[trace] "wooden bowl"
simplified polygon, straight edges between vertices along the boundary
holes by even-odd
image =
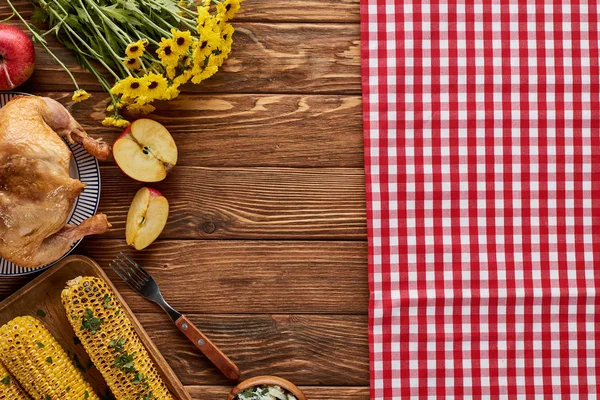
[[[233,400],[236,398],[237,394],[252,387],[264,385],[269,386],[279,386],[293,395],[299,400],[307,400],[307,399],[303,392],[296,386],[292,383],[284,379],[274,376],[258,376],[244,381],[239,384],[232,390],[226,400]]]

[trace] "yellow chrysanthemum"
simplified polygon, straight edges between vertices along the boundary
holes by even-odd
[[[141,63],[139,58],[128,58],[124,60],[123,59],[123,64],[124,64],[126,68],[132,71],[136,71],[141,69]]]
[[[199,34],[205,25],[207,21],[211,20],[211,15],[207,4],[203,6],[199,6],[197,9],[198,16],[197,19],[197,28]]]
[[[141,114],[145,115],[155,111],[155,107],[149,104],[140,104],[134,103],[127,106],[127,110],[132,113],[137,114]]]
[[[208,61],[206,66],[199,72],[195,74],[194,75],[191,79],[193,84],[198,84],[204,80],[209,78],[215,74],[218,70],[218,67],[214,60],[210,60],[214,57],[210,57]]]
[[[107,117],[102,121],[102,125],[107,126],[121,127],[125,127],[129,126],[130,122],[124,119],[119,115],[111,117]]]
[[[166,66],[166,74],[168,78],[172,80],[176,75],[176,67],[172,66],[168,66],[167,68]]]
[[[227,21],[234,18],[236,14],[241,8],[241,0],[225,0],[224,2],[217,5],[217,14],[218,18],[224,21]]]
[[[89,99],[90,97],[89,93],[82,89],[79,89],[75,91],[72,97],[72,100],[76,102],[81,102]]]
[[[233,42],[233,34],[235,30],[231,24],[224,24],[221,30],[221,42],[218,47],[218,51],[215,51],[215,56],[220,62],[219,66],[222,65],[223,61],[227,59],[231,51],[231,47]]]
[[[212,53],[213,49],[206,44],[204,45],[196,41],[193,45],[192,58],[191,63],[193,63],[194,67],[203,66],[206,58],[208,56]]]
[[[190,31],[180,31],[174,28],[170,30],[173,35],[173,41],[172,48],[173,52],[179,55],[182,55],[186,53],[190,47],[192,43],[192,35]]]
[[[169,87],[166,92],[167,100],[171,100],[176,98],[180,93],[180,92],[176,86],[173,85]]]
[[[130,58],[137,58],[143,55],[146,45],[147,47],[148,41],[146,40],[138,40],[137,42],[129,44],[126,49],[125,51],[126,55]]]
[[[189,80],[192,76],[192,71],[188,69],[188,70],[183,71],[182,74],[181,74],[174,78],[173,82],[173,86],[178,87],[188,82]]]
[[[146,88],[145,95],[152,100],[157,99],[166,99],[166,91],[168,88],[168,82],[166,78],[162,75],[150,72],[141,79]]]
[[[160,59],[163,66],[168,67],[176,67],[179,61],[179,55],[174,50],[175,43],[173,39],[169,38],[161,38],[161,41],[156,52]]]
[[[119,100],[119,103],[121,103],[124,105],[130,104],[133,102],[133,98],[131,96],[127,95],[122,95]]]
[[[126,78],[119,81],[111,88],[110,93],[115,95],[122,94],[124,98],[125,96],[129,97],[134,98],[144,93],[145,87],[142,86],[141,82],[141,78],[136,78],[130,76]]]
[[[191,65],[192,61],[192,59],[190,56],[186,55],[185,55],[181,58],[180,62],[183,67],[187,67]]]
[[[214,20],[209,20],[201,30],[198,42],[195,42],[193,46],[193,61],[196,68],[203,65],[207,56],[209,56],[221,43],[220,29]]]
[[[124,107],[124,103],[123,103],[120,101],[117,102],[112,104],[110,104],[106,109],[106,111],[111,112],[122,109]]]

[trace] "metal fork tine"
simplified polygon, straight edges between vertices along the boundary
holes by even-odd
[[[152,279],[152,278],[149,273],[136,262],[131,258],[121,252],[120,255],[121,256],[126,260],[144,277],[148,280]]]
[[[118,276],[130,286],[135,289],[136,289],[130,278],[127,277],[125,273],[121,271],[120,267],[115,263],[109,263],[109,265]]]
[[[114,260],[113,261],[114,265],[119,268],[119,269],[126,277],[121,276],[127,283],[135,289],[137,290],[141,289],[141,284],[137,279],[132,276],[128,268],[120,263],[122,263],[122,261],[117,259]]]
[[[121,259],[123,258],[118,258],[127,268],[130,273],[136,277],[141,284],[143,284],[147,283],[150,279],[149,275],[145,274],[142,273],[137,265],[129,259],[127,260]]]

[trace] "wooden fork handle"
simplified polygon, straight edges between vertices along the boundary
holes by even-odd
[[[220,350],[183,314],[175,323],[177,327],[181,330],[188,339],[193,342],[198,349],[228,378],[237,381],[240,377],[239,368]]]

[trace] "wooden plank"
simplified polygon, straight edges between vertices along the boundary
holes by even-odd
[[[277,375],[300,385],[318,385],[333,386],[356,385],[365,386],[369,384],[369,359],[367,325],[367,316],[305,315],[194,315],[188,317],[223,351],[239,366],[242,380],[259,375]],[[166,314],[139,313],[135,314],[170,365],[185,385],[222,384],[231,384],[172,324]]]
[[[326,22],[337,22],[360,23],[360,0],[272,0],[266,1],[248,0],[244,0],[242,8],[236,17],[234,21],[273,22],[317,22],[321,23]],[[26,18],[29,18],[32,7],[27,0],[13,0],[13,2],[19,10],[23,10]],[[3,18],[10,14],[8,5],[0,5],[0,16]]]
[[[238,313],[365,314],[368,304],[367,257],[367,242],[311,242],[207,241],[158,241],[142,252],[137,252],[127,247],[123,239],[113,240],[93,237],[87,239],[76,249],[76,253],[90,256],[104,268],[132,309],[138,312],[155,312],[157,307],[134,294],[108,267],[110,260],[122,251],[134,258],[154,275],[171,305],[185,313]],[[10,295],[28,279],[15,277],[1,277],[0,282],[0,299]]]
[[[370,393],[369,388],[365,386],[361,387],[335,387],[313,386],[301,386],[302,391],[306,394],[308,399],[313,400],[369,400]],[[186,386],[187,391],[192,395],[194,399],[203,400],[224,400],[232,388],[229,386]]]
[[[213,95],[183,94],[171,103],[160,103],[156,112],[148,117],[158,120],[165,125],[173,135],[178,146],[180,166],[233,167],[260,166],[309,167],[364,167],[361,101],[360,96],[316,95]],[[113,143],[121,130],[103,127],[100,123],[105,116],[104,109],[108,102],[108,95],[96,94],[87,103],[73,104],[70,100],[72,94],[68,92],[43,92],[37,94],[57,99],[69,107],[73,115],[92,135]]]
[[[272,0],[266,1],[244,0],[241,11],[236,18],[239,21],[272,22],[276,23],[285,22],[316,22],[320,23],[329,22],[335,22],[360,23],[360,0]]]
[[[358,24],[282,24],[241,22],[235,24],[236,31],[232,54],[218,73],[200,85],[187,84],[185,91],[200,93],[285,93],[340,94],[361,95],[360,48],[360,29]],[[70,85],[70,78],[50,57],[43,49],[38,48],[36,54],[36,70],[31,79],[18,89],[26,92],[39,91],[65,91]],[[91,73],[84,71],[78,67],[73,56],[53,38],[48,38],[49,45],[58,57],[69,66],[81,87],[89,91],[103,91]]]
[[[215,168],[175,167],[165,181],[150,185],[163,193],[170,200],[170,217],[161,238],[168,239],[234,238],[239,239],[305,239],[366,240],[366,215],[364,174],[363,169],[330,169],[246,168]],[[114,166],[103,166],[101,170],[102,178],[102,191],[99,211],[106,213],[114,228],[103,236],[114,238],[123,238],[126,218],[130,203],[138,189],[144,185],[129,178]]]

